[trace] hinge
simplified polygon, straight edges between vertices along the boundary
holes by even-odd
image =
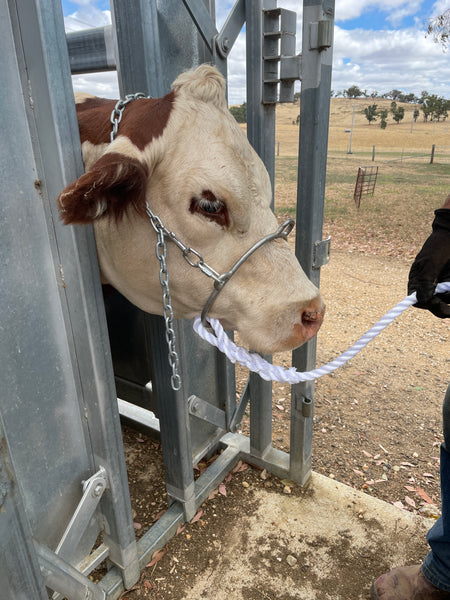
[[[331,47],[332,43],[333,31],[333,21],[326,19],[320,19],[319,21],[310,23],[310,49],[312,50],[316,49],[320,51],[326,50],[326,49]]]
[[[222,410],[202,399],[194,395],[193,395],[188,398],[188,406],[189,414],[193,415],[198,418],[224,430],[226,430],[226,413]]]
[[[55,552],[57,556],[65,561],[70,563],[75,552],[84,534],[87,529],[104,492],[107,488],[109,484],[106,470],[101,466],[98,471],[87,480],[83,482],[83,495],[67,527]],[[101,559],[102,561],[108,557],[109,550],[103,545]],[[56,591],[53,595],[53,600],[58,600],[64,597]],[[94,564],[90,564],[92,569],[98,565],[98,558]]]
[[[315,241],[313,248],[313,255],[312,268],[316,270],[320,269],[323,266],[328,263],[330,258],[331,236],[326,239],[321,241]]]

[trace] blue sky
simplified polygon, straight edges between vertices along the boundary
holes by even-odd
[[[450,99],[450,54],[445,54],[441,47],[425,36],[426,21],[450,7],[450,0],[336,0],[335,8],[336,12],[333,57],[333,75],[332,88],[336,93],[355,85],[368,92],[385,93],[395,88],[407,93],[413,92],[418,96],[424,90]],[[63,11],[67,30],[81,29],[90,26],[99,26],[110,22],[109,0],[62,0]],[[245,101],[245,48],[244,36],[240,36],[230,55],[229,65],[230,103],[240,103]],[[118,95],[115,73],[74,77],[75,89],[112,97]],[[297,12],[297,52],[301,49],[302,0],[278,0],[278,6]],[[216,0],[216,10],[218,29],[222,25],[235,0]]]

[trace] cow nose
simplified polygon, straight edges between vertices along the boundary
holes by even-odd
[[[293,325],[293,329],[290,331],[290,335],[278,344],[273,352],[291,350],[300,346],[314,337],[317,333],[323,321],[325,310],[325,306],[320,296],[310,304],[302,307],[297,314],[297,322]]]
[[[301,321],[303,328],[304,342],[308,341],[316,335],[323,321],[325,312],[325,305],[321,304],[320,308],[316,310],[311,310],[306,308],[301,310]]]

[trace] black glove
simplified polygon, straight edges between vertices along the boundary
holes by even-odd
[[[450,280],[450,209],[436,209],[432,233],[426,241],[411,267],[408,282],[408,294],[417,292],[417,302],[414,306],[429,310],[436,316],[442,318],[450,318],[450,292],[434,295],[437,283]]]

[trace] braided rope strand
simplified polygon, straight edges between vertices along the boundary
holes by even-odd
[[[380,319],[373,327],[360,338],[346,351],[334,360],[323,366],[307,372],[298,372],[293,366],[287,369],[267,362],[258,354],[248,352],[245,348],[238,346],[230,339],[217,319],[209,319],[214,335],[203,326],[199,317],[195,318],[193,327],[196,333],[203,339],[223,352],[232,363],[238,363],[259,374],[262,379],[292,384],[316,379],[337,370],[357,354],[384,329],[409,307],[417,302],[415,292],[400,302]],[[442,293],[450,291],[450,281],[437,284],[435,294]]]

